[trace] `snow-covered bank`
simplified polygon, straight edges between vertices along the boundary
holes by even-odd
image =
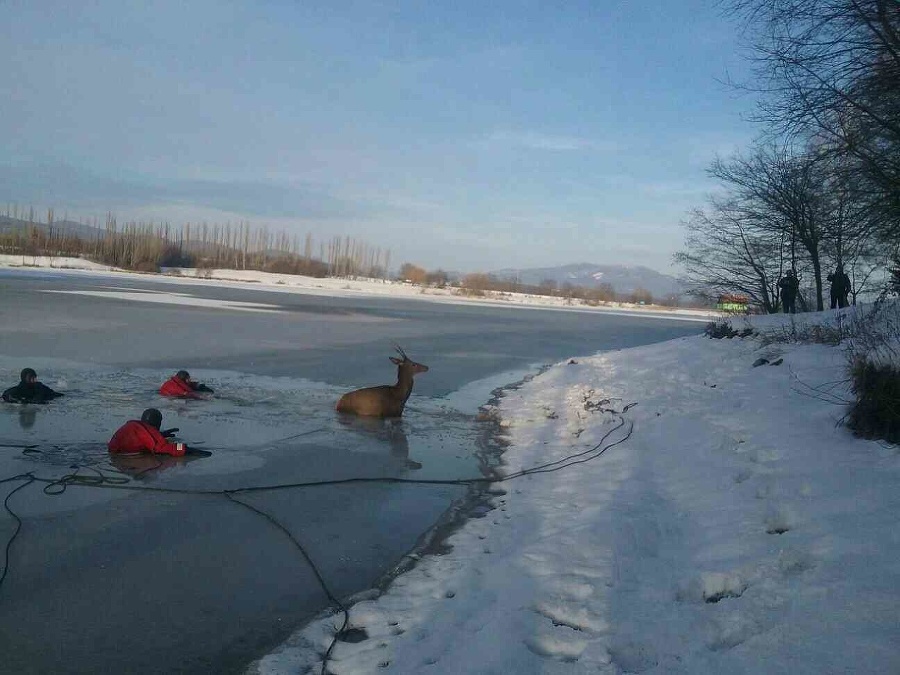
[[[63,270],[102,271],[124,271],[110,266],[92,262],[81,258],[50,256],[40,256],[0,254],[0,267],[23,268],[43,268]]]
[[[404,298],[436,302],[525,307],[665,317],[671,319],[691,321],[707,321],[716,313],[703,310],[636,305],[628,303],[612,302],[591,306],[564,298],[520,293],[493,293],[482,296],[463,295],[458,293],[458,289],[425,287],[401,282],[370,279],[318,278],[254,271],[223,269],[169,268],[161,274],[137,273],[98,264],[78,258],[40,257],[13,255],[0,255],[0,268],[39,269],[44,272],[85,273],[101,272],[117,276],[140,275],[141,279],[158,281],[162,283],[190,283],[220,285],[224,282],[240,287],[260,288],[285,292],[331,296],[385,297]]]
[[[338,675],[365,673],[709,673],[900,673],[900,529],[895,525],[900,504],[900,455],[894,446],[854,438],[840,423],[848,400],[843,349],[821,345],[777,344],[762,348],[754,338],[713,340],[699,336],[563,362],[505,395],[498,407],[511,444],[505,454],[506,474],[587,451],[592,461],[503,483],[493,511],[471,520],[449,539],[449,553],[425,557],[379,596],[359,601],[350,610],[351,626],[364,630],[367,640],[336,643],[327,670]],[[250,670],[263,673],[318,672],[341,615],[316,620]],[[763,323],[774,329],[786,317],[767,317]]]

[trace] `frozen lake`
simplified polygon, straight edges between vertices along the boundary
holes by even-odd
[[[241,486],[375,476],[433,479],[479,476],[480,464],[499,447],[494,425],[475,416],[494,391],[563,358],[660,341],[701,331],[702,323],[586,312],[439,304],[414,300],[306,295],[244,284],[212,285],[152,277],[0,269],[0,386],[14,385],[23,366],[35,367],[41,380],[67,396],[43,407],[4,405],[0,409],[0,478],[28,472],[47,478],[74,472],[132,476],[132,484],[194,489],[227,489]],[[265,520],[219,496],[123,492],[73,486],[60,496],[48,496],[35,483],[14,494],[9,504],[25,521],[12,549],[9,574],[0,589],[0,646],[9,672],[238,672],[328,603],[310,567],[281,533]],[[303,545],[338,597],[366,589],[393,567],[466,491],[456,486],[353,484],[258,493],[243,498],[279,519]],[[351,388],[395,382],[396,368],[388,362],[395,342],[431,370],[419,376],[402,422],[366,424],[341,418],[332,410],[337,397]],[[163,410],[163,427],[179,427],[179,438],[214,451],[209,459],[110,463],[104,444],[119,425],[152,405]],[[181,367],[217,391],[211,401],[170,401],[155,394],[160,384]],[[12,535],[16,523],[7,515],[0,520],[0,545]],[[20,483],[3,483],[3,496]]]

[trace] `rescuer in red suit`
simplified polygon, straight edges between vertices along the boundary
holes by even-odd
[[[164,396],[187,398],[205,398],[200,394],[207,393],[213,393],[213,390],[204,384],[198,383],[191,379],[187,370],[179,370],[176,374],[164,383],[160,388],[159,393]]]
[[[144,411],[140,420],[130,420],[117,430],[108,443],[109,453],[147,453],[164,454],[181,457],[190,449],[183,443],[173,443],[166,439],[173,437],[178,428],[160,431],[162,415],[159,410],[151,408]]]

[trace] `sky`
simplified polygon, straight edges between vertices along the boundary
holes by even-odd
[[[755,132],[744,117],[753,103],[723,82],[745,74],[736,27],[715,0],[632,2],[306,2],[279,0],[120,3],[115,1],[6,0],[0,25],[0,94],[4,108],[0,120],[0,205],[33,206],[77,218],[103,218],[110,211],[121,221],[249,223],[325,241],[346,235],[392,251],[392,261],[463,272],[577,263],[644,265],[672,273],[672,256],[684,243],[680,220],[715,187],[704,171],[714,157],[745,147]]]

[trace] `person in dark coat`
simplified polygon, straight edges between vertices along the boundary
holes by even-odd
[[[159,393],[164,396],[184,398],[204,398],[201,394],[208,393],[213,393],[213,389],[204,384],[195,382],[186,370],[179,370],[176,374],[164,383],[160,388]]]
[[[831,307],[833,309],[837,307],[843,308],[848,306],[848,296],[852,286],[849,276],[845,273],[841,264],[839,264],[833,273],[828,275],[827,278],[831,283],[830,291]]]
[[[799,290],[799,281],[794,270],[790,268],[783,279],[779,280],[779,285],[781,293],[782,305],[784,313],[795,313],[795,302],[797,294]]]
[[[32,368],[26,368],[21,371],[20,377],[21,381],[18,385],[6,389],[2,394],[2,400],[11,403],[46,403],[55,398],[63,396],[65,394],[53,390],[37,380],[36,373]]]

